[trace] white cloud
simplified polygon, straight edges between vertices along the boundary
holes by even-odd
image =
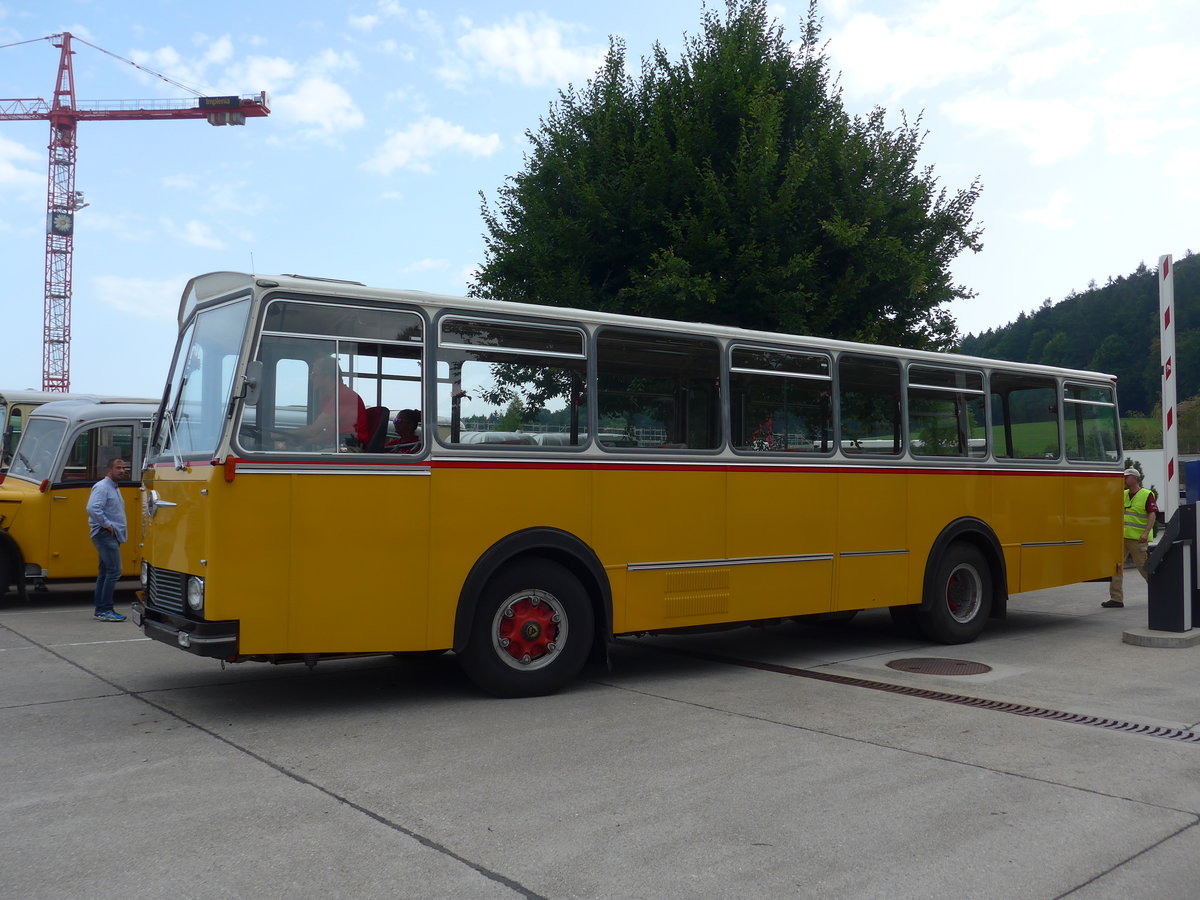
[[[445,85],[452,88],[461,88],[471,81],[472,75],[472,70],[468,62],[460,57],[450,54],[445,54],[443,61],[434,71],[437,78]]]
[[[279,57],[251,57],[231,70],[230,79],[239,86],[236,90],[255,92],[264,90],[271,92],[284,88],[296,75],[296,65],[287,60]]]
[[[1193,147],[1181,147],[1175,149],[1164,168],[1165,174],[1171,177],[1194,182],[1196,174],[1200,171],[1200,149]]]
[[[156,238],[157,230],[149,227],[141,216],[127,210],[122,210],[112,215],[98,206],[93,206],[80,216],[86,216],[86,229],[113,235],[120,241],[134,243],[146,243]],[[83,227],[83,220],[77,220],[77,227]]]
[[[1007,66],[1011,74],[1011,88],[1017,90],[1047,81],[1086,59],[1092,48],[1092,41],[1080,39],[1068,43],[1045,47],[1014,55],[1008,62]]]
[[[572,81],[582,81],[594,75],[602,62],[607,46],[569,47],[564,44],[564,35],[574,29],[571,25],[554,20],[543,14],[522,14],[502,24],[472,29],[458,39],[457,46],[482,74],[514,79],[527,86],[562,85]]]
[[[1175,190],[1179,199],[1189,201],[1193,204],[1200,200],[1200,183],[1197,182],[1196,173],[1200,171],[1200,149],[1190,146],[1176,148],[1163,167],[1163,173],[1171,180],[1171,189]]]
[[[1143,106],[1153,108],[1162,104],[1170,98],[1192,94],[1200,85],[1200,72],[1195,63],[1200,50],[1200,44],[1191,46],[1175,43],[1161,45],[1135,47],[1106,81],[1104,87],[1106,93],[1113,96],[1130,98]]]
[[[895,97],[995,70],[1027,43],[1029,11],[997,11],[995,3],[982,2],[962,3],[957,0],[940,0],[916,7],[914,13],[886,18],[868,12],[851,16],[841,30],[830,35],[830,51],[847,87],[856,94],[875,94],[884,89]]]
[[[1081,151],[1092,139],[1095,117],[1092,112],[1066,100],[1025,100],[994,94],[965,98],[944,104],[941,109],[949,117],[982,133],[1001,132],[1030,149],[1032,162],[1039,165],[1052,163]]]
[[[462,127],[436,117],[427,117],[401,132],[390,134],[385,143],[370,160],[363,164],[366,169],[387,175],[400,168],[429,173],[432,169],[427,160],[446,151],[454,151],[474,156],[490,156],[500,148],[500,138],[497,134],[481,135],[471,134]]]
[[[449,262],[443,259],[434,259],[426,258],[415,262],[403,268],[401,271],[406,274],[423,272],[448,268]]]
[[[1048,206],[1042,209],[1031,210],[1018,214],[1018,218],[1039,224],[1052,229],[1059,230],[1071,227],[1075,224],[1075,219],[1066,217],[1065,212],[1072,201],[1071,195],[1064,188],[1055,191],[1050,200]]]
[[[1111,115],[1103,121],[1103,130],[1106,147],[1111,153],[1139,156],[1147,156],[1159,150],[1156,140],[1167,133],[1184,131],[1195,126],[1196,122],[1178,118],[1170,118],[1130,115]]]
[[[834,5],[838,18],[828,33],[831,58],[850,97],[891,104],[901,102],[940,107],[959,122],[974,126],[980,134],[1006,134],[1030,149],[1034,163],[1044,164],[1075,155],[1101,134],[1108,152],[1143,155],[1152,152],[1164,134],[1181,131],[1200,87],[1200,68],[1194,64],[1200,49],[1186,32],[1173,43],[1163,42],[1155,23],[1179,18],[1191,0],[1029,0],[915,0],[893,5],[844,1]]]
[[[319,73],[327,73],[341,69],[354,70],[359,69],[359,62],[353,53],[346,51],[340,53],[331,49],[327,48],[320,51],[308,64],[313,70]]]
[[[369,14],[360,16],[349,15],[348,21],[352,28],[366,32],[370,32],[381,22],[381,17],[377,15]]]
[[[97,276],[90,279],[94,296],[101,303],[118,311],[140,317],[157,320],[175,321],[179,303],[180,285],[185,284],[190,275],[157,280],[111,276]]]
[[[392,0],[380,0],[376,6],[375,12],[348,16],[349,25],[357,30],[370,33],[386,22],[395,22],[416,32],[428,41],[439,43],[443,40],[443,29],[435,16],[426,9],[411,10]]]
[[[362,127],[365,118],[347,91],[338,84],[319,75],[303,79],[292,92],[272,97],[272,112],[287,120],[291,120],[307,127],[308,136],[333,137],[340,133]]]
[[[29,149],[23,145],[0,136],[0,190],[11,189],[22,192],[39,187],[45,188],[45,156]],[[40,166],[43,171],[32,168],[24,168],[27,166]]]
[[[151,51],[133,50],[131,56],[133,61],[185,85],[212,94],[221,93],[210,80],[209,70],[214,67],[227,65],[233,57],[233,46],[231,38],[226,34],[214,40],[201,36],[196,37],[198,43],[207,44],[199,57],[186,58],[170,45]],[[150,74],[143,74],[143,80],[160,87],[167,92],[179,90]],[[234,92],[246,89],[238,88]]]
[[[224,249],[226,244],[218,238],[214,236],[210,227],[194,220],[189,221],[182,226],[177,226],[172,220],[164,218],[162,222],[167,233],[194,246],[210,249]]]

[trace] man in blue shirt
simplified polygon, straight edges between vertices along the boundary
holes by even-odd
[[[114,458],[109,464],[105,476],[93,486],[86,506],[92,541],[99,553],[99,569],[94,596],[95,609],[94,616],[98,621],[119,622],[126,620],[126,616],[113,611],[114,587],[122,572],[120,544],[127,540],[125,506],[118,487],[118,482],[127,476],[128,465],[122,458]]]

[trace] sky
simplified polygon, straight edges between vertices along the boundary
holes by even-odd
[[[75,183],[89,204],[75,215],[71,390],[157,398],[168,372],[180,293],[190,276],[218,270],[305,274],[461,296],[485,253],[480,203],[523,168],[527,137],[569,84],[582,85],[595,74],[613,36],[623,41],[633,74],[657,42],[676,60],[686,37],[701,32],[702,1],[446,0],[430,7],[388,0],[260,2],[141,0],[0,1],[0,98],[52,98],[60,52],[43,37],[68,32],[138,67],[76,41],[73,68],[78,102],[188,98],[189,93],[144,71],[149,69],[210,96],[269,92],[271,114],[240,127],[213,127],[202,121],[80,123]],[[862,116],[881,105],[893,126],[920,116],[927,133],[921,159],[950,193],[982,181],[974,218],[983,228],[983,250],[954,261],[954,279],[977,294],[950,307],[962,334],[981,332],[1168,255],[1200,250],[1196,210],[1200,196],[1200,5],[1185,0],[821,0],[822,37],[848,113]],[[41,387],[48,123],[0,121],[0,390]],[[807,3],[791,0],[768,7],[788,38],[800,36]]]

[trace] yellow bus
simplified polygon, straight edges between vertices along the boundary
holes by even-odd
[[[90,399],[92,395],[28,390],[7,390],[0,390],[0,467],[7,468],[12,455],[12,451],[19,439],[23,422],[32,411],[44,403],[72,399]]]
[[[98,557],[90,539],[86,506],[92,486],[105,475],[110,460],[119,457],[130,461],[129,478],[120,485],[133,535],[141,519],[140,466],[156,406],[151,400],[138,403],[115,400],[75,399],[43,403],[28,413],[9,468],[0,478],[0,599],[12,585],[24,600],[28,583],[38,586],[57,581],[76,581],[96,577]],[[123,575],[136,578],[139,570],[138,544],[129,542],[122,546]]]
[[[575,677],[588,658],[602,658],[614,636],[750,623],[884,607],[937,642],[969,642],[1006,609],[1008,594],[1110,576],[1120,555],[1122,460],[1114,378],[1096,373],[681,322],[381,289],[325,279],[212,272],[188,282],[178,311],[181,332],[144,475],[143,584],[132,617],[148,636],[198,655],[229,661],[308,661],[355,654],[453,650],[473,681],[498,696],[552,692]],[[388,453],[388,421],[401,409],[420,411],[423,429],[404,453]]]
[[[7,468],[11,460],[12,452],[20,437],[23,423],[32,411],[45,403],[67,400],[85,400],[142,403],[154,403],[154,399],[107,396],[85,393],[70,393],[29,390],[18,390],[2,389],[0,393],[0,469]]]

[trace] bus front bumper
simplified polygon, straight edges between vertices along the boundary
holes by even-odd
[[[234,659],[238,656],[239,622],[235,620],[200,622],[147,606],[139,591],[138,598],[131,603],[130,619],[148,637],[185,650],[198,656],[220,659]]]

